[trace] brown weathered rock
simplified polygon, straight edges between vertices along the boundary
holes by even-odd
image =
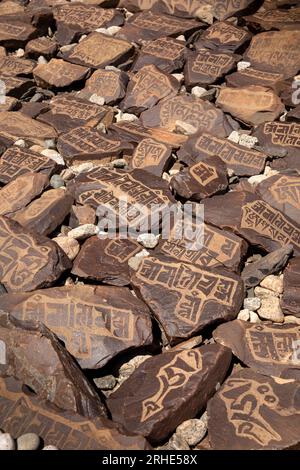
[[[148,438],[151,442],[156,443],[163,441],[173,432],[180,423],[195,416],[206,405],[207,401],[214,392],[217,384],[223,381],[230,363],[231,355],[228,349],[215,345],[208,345],[196,349],[170,352],[166,352],[148,359],[142,363],[124,383],[108,397],[108,406],[112,414],[113,420],[121,424],[130,432],[137,432]]]
[[[249,176],[258,174],[262,172],[265,166],[267,155],[252,149],[240,145],[231,141],[209,133],[204,130],[190,137],[182,146],[177,154],[180,160],[189,165],[196,163],[206,158],[210,158],[215,155],[222,159],[228,168],[232,169],[237,176]]]
[[[148,41],[143,44],[137,57],[131,69],[135,72],[139,70],[144,66],[152,64],[161,70],[170,73],[183,67],[187,50],[184,42],[168,37],[163,37],[152,41]]]
[[[0,313],[0,341],[6,352],[5,360],[0,365],[0,377],[13,377],[29,387],[42,399],[47,400],[61,409],[80,414],[87,417],[107,416],[106,408],[73,359],[60,343],[55,335],[43,324],[39,322],[25,322],[17,320],[9,315]]]
[[[69,86],[84,79],[88,73],[89,69],[80,65],[72,64],[61,59],[52,58],[48,63],[44,64],[40,64],[35,68],[33,72],[34,78],[38,86],[45,88],[51,87],[62,88]]]
[[[71,209],[69,224],[70,227],[74,228],[80,225],[88,224],[92,224],[95,225],[96,221],[96,213],[94,209],[87,205],[79,206],[73,205]]]
[[[175,344],[181,340],[186,339],[200,331],[205,327],[219,321],[229,320],[235,318],[241,306],[243,297],[243,284],[239,276],[223,269],[213,269],[177,261],[173,258],[161,256],[143,258],[137,271],[133,273],[131,283],[154,313],[170,344]]]
[[[26,291],[30,291],[39,288],[46,287],[54,283],[66,269],[70,268],[71,264],[64,252],[53,242],[46,237],[31,232],[14,221],[10,220],[5,217],[0,217],[0,247],[1,251],[0,268],[0,281],[9,292]]]
[[[2,75],[0,70],[0,77],[1,81],[5,84],[5,92],[7,96],[14,96],[12,97],[20,98],[32,89],[33,89],[35,85],[34,81],[28,78],[24,78],[18,77],[13,76],[13,77],[5,75]]]
[[[284,286],[283,295],[281,301],[281,307],[284,314],[289,315],[293,315],[300,318],[300,286],[299,282],[300,268],[300,257],[295,257],[289,261],[288,267],[284,270]]]
[[[0,162],[0,182],[6,184],[20,176],[30,172],[41,173],[50,177],[55,170],[57,165],[55,161],[43,155],[37,153],[29,149],[19,147],[14,145],[6,150],[1,157]]]
[[[253,370],[262,374],[289,379],[299,380],[300,376],[300,363],[296,353],[296,345],[300,340],[300,326],[289,324],[283,325],[250,323],[239,320],[235,320],[221,325],[214,329],[213,336],[216,342],[231,349],[234,355],[241,361]]]
[[[20,320],[30,320],[41,321],[64,342],[67,349],[77,360],[83,368],[96,369],[103,367],[115,356],[130,349],[151,344],[152,340],[152,326],[150,313],[147,306],[140,300],[133,296],[128,288],[100,286],[77,285],[38,290],[31,293],[7,294],[0,297],[0,306],[7,309],[12,316]]]
[[[277,29],[293,29],[297,30],[300,26],[300,9],[298,8],[286,10],[276,10],[256,11],[253,15],[245,17],[245,20],[252,25],[259,25],[266,30]]]
[[[27,41],[37,36],[37,32],[36,28],[31,25],[24,22],[6,17],[0,17],[0,44],[6,48],[16,49],[25,45]]]
[[[0,215],[5,215],[9,217],[15,215],[18,211],[26,206],[37,196],[39,196],[49,183],[49,180],[47,175],[40,173],[29,172],[22,175],[13,180],[1,189],[0,190]]]
[[[37,38],[32,40],[27,43],[25,48],[25,52],[28,56],[33,58],[38,59],[41,55],[47,59],[49,59],[54,56],[58,48],[58,44],[54,40],[44,36]]]
[[[224,450],[274,450],[299,448],[299,429],[300,425],[298,396],[299,392],[299,382],[277,378],[268,377],[254,372],[250,369],[244,369],[233,374],[226,380],[220,389],[208,403],[208,427],[209,439],[213,449]]]
[[[13,56],[6,56],[1,58],[0,59],[0,66],[1,74],[5,76],[12,77],[21,75],[22,76],[31,75],[36,63],[33,61]]]
[[[248,67],[232,74],[227,75],[225,79],[228,86],[231,87],[236,87],[238,88],[251,86],[252,85],[266,87],[273,89],[276,94],[279,94],[284,89],[284,85],[283,81],[284,77],[282,73],[278,73],[263,71],[252,67]]]
[[[171,178],[170,184],[173,190],[180,196],[186,199],[190,199],[198,201],[205,198],[226,190],[228,185],[226,166],[224,162],[217,156],[210,156],[205,158],[189,167],[184,169]]]
[[[84,88],[80,91],[79,96],[92,100],[98,97],[103,98],[105,103],[109,104],[113,104],[117,102],[125,96],[128,81],[128,77],[126,73],[121,71],[113,70],[103,70],[99,69],[94,72],[91,77],[87,80]]]
[[[141,246],[133,240],[127,239],[100,239],[97,235],[86,240],[81,249],[73,265],[72,273],[82,278],[102,282],[108,284],[119,286],[124,286],[130,284],[130,278],[128,260],[142,250]]]
[[[248,31],[236,26],[230,22],[222,21],[216,21],[210,26],[201,34],[200,39],[195,42],[196,49],[204,46],[210,49],[216,49],[222,51],[234,52],[242,47],[246,43],[251,39],[251,35]]]
[[[111,421],[103,417],[99,417],[88,420],[78,414],[67,412],[59,412],[48,405],[47,402],[41,402],[31,395],[23,393],[22,384],[12,379],[4,379],[0,378],[0,415],[2,425],[15,439],[25,433],[34,432],[38,434],[46,444],[50,443],[60,449],[65,450],[106,450],[117,449],[121,450],[125,449],[148,449],[150,447],[145,439],[140,436],[128,436],[115,424]]]
[[[229,112],[234,117],[250,125],[256,126],[264,122],[277,119],[283,112],[285,108],[279,97],[274,92],[274,91],[267,88],[255,85],[251,85],[247,87],[234,88],[228,87],[221,88],[216,103],[224,112]]]
[[[157,176],[161,177],[171,159],[172,155],[172,149],[171,147],[151,138],[142,139],[135,149],[132,157],[129,162],[130,167],[134,169],[141,169],[149,172]]]

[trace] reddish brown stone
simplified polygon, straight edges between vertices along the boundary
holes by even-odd
[[[294,29],[296,30],[300,28],[300,8],[294,8],[286,11],[284,10],[276,10],[256,11],[253,15],[244,17],[248,24],[259,26],[266,30],[277,29]]]
[[[207,47],[211,49],[216,49],[222,51],[234,52],[239,49],[247,43],[250,39],[251,35],[248,31],[236,26],[230,22],[222,21],[216,21],[203,32],[200,37],[195,43],[196,49],[203,47]]]
[[[6,95],[11,96],[18,98],[20,98],[24,95],[31,89],[33,89],[35,85],[34,81],[28,78],[14,77],[16,76],[12,77],[5,75],[1,75],[1,70],[0,73],[0,79],[5,85],[5,89]]]
[[[48,63],[44,64],[40,64],[35,68],[33,72],[34,78],[38,86],[45,88],[51,87],[62,88],[69,86],[84,79],[86,76],[89,70],[87,67],[83,67],[79,65],[72,64],[61,59],[56,59],[52,58]]]
[[[139,70],[146,65],[154,65],[161,70],[170,73],[183,67],[187,50],[185,46],[185,42],[168,37],[163,37],[152,41],[148,41],[143,44],[137,58],[134,63],[132,69],[135,72]]]
[[[80,91],[79,96],[88,99],[94,96],[104,98],[104,102],[108,104],[113,104],[117,102],[125,96],[128,81],[128,77],[126,73],[121,71],[113,70],[96,70],[92,75],[86,82],[85,87]]]
[[[1,75],[11,77],[18,76],[24,76],[32,74],[33,69],[37,65],[33,61],[12,56],[6,56],[0,59],[0,65]]]
[[[6,17],[0,17],[0,44],[6,48],[18,49],[18,47],[22,47],[32,38],[36,37],[37,33],[36,28],[27,23]]]
[[[54,40],[44,36],[39,38],[33,39],[26,44],[25,51],[28,56],[38,60],[38,57],[42,55],[47,59],[49,59],[54,56],[58,48],[58,44]]]
[[[149,172],[157,176],[161,177],[163,173],[168,165],[172,156],[172,149],[171,147],[156,140],[151,138],[146,138],[141,140],[135,149],[132,157],[129,162],[131,169],[141,169]]]
[[[276,73],[268,72],[256,69],[252,67],[248,67],[240,71],[235,72],[226,76],[226,82],[228,86],[240,88],[241,87],[246,87],[252,85],[267,87],[273,89],[276,94],[278,94],[284,89],[284,85],[283,80],[284,77],[282,73]]]
[[[300,318],[300,285],[299,281],[300,271],[300,257],[295,257],[289,261],[288,267],[284,270],[284,288],[283,295],[281,301],[281,307],[283,311],[286,315],[293,315]]]

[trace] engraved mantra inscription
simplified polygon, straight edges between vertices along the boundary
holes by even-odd
[[[145,139],[138,145],[135,151],[132,161],[132,166],[135,168],[140,168],[144,166],[144,165],[149,166],[153,165],[154,166],[158,164],[164,155],[167,150],[167,146],[161,143],[156,142],[151,139]]]
[[[8,180],[13,179],[18,176],[25,173],[30,171],[34,172],[40,170],[48,164],[48,160],[43,160],[43,159],[29,153],[27,153],[26,149],[22,149],[22,152],[10,149],[9,148],[1,158],[0,163],[0,172],[2,177],[7,176]],[[1,205],[2,208],[2,202]]]
[[[205,74],[211,77],[218,77],[233,61],[231,57],[225,54],[212,54],[209,52],[200,51],[197,56],[192,65],[192,71],[201,74]]]
[[[206,39],[219,39],[221,43],[225,44],[234,41],[238,42],[243,40],[247,33],[232,26],[228,24],[224,23],[214,23],[216,24],[211,26],[205,35]]]
[[[208,185],[210,183],[219,177],[218,176],[216,169],[214,167],[202,162],[200,162],[191,168],[190,167],[190,172],[194,179],[204,186]]]
[[[296,178],[283,176],[276,181],[270,188],[270,192],[275,199],[282,203],[289,203],[298,210],[300,206],[300,178],[294,177]]]
[[[185,121],[193,126],[197,129],[199,128],[199,121],[201,115],[201,128],[211,129],[214,123],[218,116],[217,109],[206,109],[202,103],[191,103],[181,100],[175,99],[177,100],[170,100],[166,102],[161,105],[160,114],[161,126],[168,128],[170,125],[173,126],[177,120]]]
[[[264,125],[263,131],[266,135],[270,134],[272,144],[283,146],[287,146],[300,147],[300,124],[293,123],[293,124],[274,122],[269,122]]]
[[[166,38],[161,38],[163,39],[158,39],[143,46],[142,51],[143,53],[160,57],[170,60],[174,60],[180,57],[181,54],[185,48],[185,46],[170,41]]]
[[[133,89],[132,93],[135,93],[135,105],[140,106],[145,105],[151,97],[155,97],[156,99],[160,99],[167,96],[172,90],[169,79],[165,76],[154,71],[147,67],[147,70],[138,73],[138,77]]]
[[[72,101],[68,99],[62,97],[54,100],[51,104],[51,112],[54,114],[65,114],[69,116],[73,119],[87,120],[91,119],[96,116],[106,108],[86,103],[82,103],[79,101]]]
[[[108,256],[110,256],[117,260],[118,262],[122,263],[127,262],[129,258],[133,256],[140,251],[140,247],[136,247],[135,249],[130,245],[123,243],[122,240],[110,240],[106,247],[104,249],[104,253]]]
[[[62,21],[72,25],[80,25],[81,28],[94,28],[101,25],[104,21],[109,21],[113,18],[114,14],[114,10],[97,8],[91,6],[87,9],[82,5],[76,5],[72,6],[64,5],[59,8],[57,18],[60,21]]]

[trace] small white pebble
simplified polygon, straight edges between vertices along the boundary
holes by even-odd
[[[19,57],[20,58],[24,56],[25,54],[25,53],[24,49],[20,48],[18,49],[17,49],[15,53],[16,57]]]
[[[96,94],[97,93],[95,93],[90,96],[89,101],[92,103],[97,104],[101,106],[105,104],[105,98],[101,96]]]
[[[15,443],[14,439],[12,438],[10,434],[6,433],[2,433],[4,434],[0,434],[0,450],[4,450],[2,451],[9,450],[14,450],[16,446]]]
[[[26,144],[24,140],[23,139],[19,139],[15,141],[14,144],[14,145],[24,148],[26,147]]]
[[[241,61],[237,63],[237,70],[240,71],[241,71],[251,66],[251,63],[246,61]]]
[[[47,64],[48,62],[44,56],[39,56],[37,60],[37,63],[40,64]]]

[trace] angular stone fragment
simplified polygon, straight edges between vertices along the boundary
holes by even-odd
[[[50,177],[58,165],[53,160],[35,152],[29,149],[19,147],[15,145],[7,149],[2,155],[0,161],[0,183],[6,184],[20,176],[31,172],[44,174]],[[20,189],[24,189],[20,185]]]
[[[229,112],[234,117],[250,125],[256,126],[264,122],[277,119],[284,110],[284,106],[279,97],[274,92],[274,91],[267,88],[255,85],[249,85],[251,86],[238,88],[225,87],[221,89],[218,97],[215,103],[225,112]]]
[[[77,285],[38,290],[31,293],[8,294],[0,297],[1,306],[10,312],[12,316],[20,320],[41,321],[63,341],[67,349],[77,360],[82,368],[95,369],[103,367],[115,356],[132,348],[152,344],[152,326],[150,313],[147,306],[140,300],[133,296],[128,288],[100,286]]]
[[[30,172],[32,173],[26,173],[18,177],[5,186],[0,191],[0,215],[5,215],[9,217],[13,216],[18,211],[28,205],[35,197],[40,195],[45,188],[49,183],[48,177],[44,174]]]
[[[105,67],[107,65],[112,65],[117,66],[127,61],[133,53],[134,49],[130,43],[126,41],[102,34],[102,33],[95,32],[90,34],[73,48],[69,51],[63,54],[63,58],[75,64],[78,64],[96,69]]]
[[[225,376],[231,360],[231,354],[227,348],[213,344],[190,350],[167,352],[145,360],[122,385],[108,397],[108,406],[112,414],[113,420],[123,425],[127,431],[140,433],[154,443],[161,442],[171,434],[181,422],[194,417],[206,404],[207,400],[213,395],[216,385],[222,382]]]
[[[220,389],[208,403],[208,428],[209,440],[214,450],[277,450],[299,448],[300,419],[299,400],[299,381],[268,377],[254,372],[250,369],[244,369],[233,374],[226,380]]]
[[[184,169],[171,178],[170,184],[174,191],[180,196],[186,199],[190,199],[198,201],[205,198],[226,190],[228,185],[226,166],[224,162],[217,156],[210,156],[189,167]]]
[[[179,81],[170,75],[160,70],[154,65],[146,65],[137,72],[131,79],[128,85],[126,95],[120,106],[121,110],[139,115],[143,111],[152,108],[160,101],[165,98],[169,98],[176,95],[179,91],[180,85]]]
[[[171,131],[175,131],[178,124],[182,122],[192,126],[197,131],[210,131],[224,137],[230,134],[232,129],[226,117],[222,111],[209,102],[189,95],[181,95],[164,100],[155,106],[150,110],[146,111],[141,114],[141,121],[144,126],[153,127],[159,127]]]
[[[253,15],[245,17],[245,20],[252,25],[259,25],[266,30],[277,29],[299,29],[300,25],[300,9],[298,8],[286,10],[276,10],[256,11]]]
[[[281,301],[281,307],[285,315],[293,315],[300,318],[300,285],[299,281],[300,271],[300,257],[295,257],[289,261],[288,267],[284,270],[284,288],[283,295]]]
[[[36,65],[34,61],[29,60],[12,56],[6,56],[1,58],[0,59],[0,66],[1,74],[5,76],[20,76],[18,75],[24,76],[32,74],[32,72],[35,66]]]
[[[177,154],[180,160],[189,165],[191,165],[206,158],[210,158],[215,155],[222,159],[228,168],[233,170],[236,175],[241,176],[247,176],[256,175],[262,172],[265,166],[267,155],[263,153],[246,147],[207,132],[204,130],[190,137],[182,146]]]
[[[204,46],[210,49],[216,49],[222,51],[234,52],[250,40],[251,34],[246,30],[242,28],[238,27],[231,23],[226,21],[216,21],[210,26],[201,34],[200,39],[195,42],[196,49]]]
[[[228,86],[238,88],[251,86],[252,85],[266,87],[273,89],[276,94],[279,94],[284,89],[284,85],[283,81],[284,77],[282,73],[277,73],[264,71],[250,67],[238,71],[231,74],[227,75],[225,79]]]
[[[40,123],[18,111],[14,112],[0,112],[0,140],[7,141],[12,143],[19,139],[24,139],[27,143],[44,144],[45,140],[56,139],[56,133],[54,129],[46,124]]]
[[[131,168],[136,169],[142,169],[147,171],[157,176],[161,177],[167,166],[172,156],[172,149],[171,147],[151,138],[142,139],[135,149],[132,157],[129,163]]]
[[[52,58],[48,63],[44,64],[40,64],[34,69],[33,74],[36,82],[38,86],[45,88],[51,87],[62,88],[69,86],[84,79],[88,73],[89,69],[80,65],[72,64],[61,59]]]
[[[36,28],[31,25],[24,22],[6,17],[0,17],[0,45],[8,48],[16,49],[25,45],[27,41],[37,36],[37,32]]]
[[[17,223],[2,216],[0,219],[0,248],[1,252],[0,263],[0,281],[9,292],[26,291],[30,291],[39,288],[46,287],[54,283],[66,269],[70,268],[71,264],[64,252],[53,242],[46,237],[31,232]]]
[[[183,67],[187,50],[184,42],[168,37],[163,37],[152,41],[148,41],[143,44],[137,57],[131,69],[135,72],[139,70],[144,66],[152,64],[162,71],[170,73]]]
[[[177,261],[177,260],[163,256],[143,258],[137,270],[132,276],[132,284],[153,312],[163,330],[170,344],[175,344],[181,340],[186,339],[202,330],[203,328],[216,322],[233,319],[239,311],[243,300],[243,284],[239,276],[223,269],[213,269]]]
[[[28,78],[15,77],[15,76],[2,75],[0,70],[0,80],[4,83],[5,87],[5,92],[7,96],[12,96],[18,98],[20,98],[28,92],[35,87],[35,85],[34,81]]]
[[[38,59],[41,55],[47,59],[49,59],[54,56],[58,48],[58,44],[54,40],[44,36],[33,39],[26,44],[25,51],[28,56],[33,58]]]
[[[82,278],[118,286],[124,286],[130,284],[130,278],[128,260],[142,250],[141,246],[133,240],[127,239],[100,239],[97,235],[86,240],[81,249],[73,265],[72,273]]]
[[[60,343],[58,339],[46,326],[39,322],[27,322],[19,321],[7,314],[0,313],[0,341],[6,353],[5,362],[0,364],[0,377],[13,377],[29,387],[42,399],[47,400],[61,409],[80,414],[87,417],[107,416],[106,408],[73,359]]]
[[[22,383],[18,382],[11,378],[7,379],[0,378],[0,414],[2,426],[16,439],[24,433],[33,432],[38,434],[46,444],[50,443],[59,449],[66,450],[109,450],[113,449],[118,450],[129,449],[138,450],[149,449],[149,445],[145,439],[139,436],[128,436],[115,424],[110,420],[103,417],[97,417],[93,419],[88,419],[74,413],[68,412],[60,412],[55,408],[49,406],[47,402],[39,401],[37,398],[25,393],[22,389]]]
[[[105,103],[109,104],[113,104],[121,99],[125,96],[128,80],[128,76],[125,72],[114,70],[100,70],[95,71],[92,75],[86,82],[85,87],[80,91],[79,96],[89,99],[92,101],[97,97],[103,98]]]

